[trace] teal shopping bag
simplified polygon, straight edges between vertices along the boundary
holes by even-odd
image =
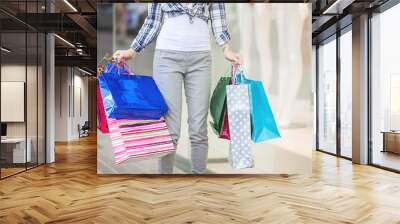
[[[271,107],[269,103],[267,95],[262,82],[257,80],[253,80],[247,79],[245,75],[243,70],[238,70],[235,76],[236,82],[239,83],[248,84],[249,86],[250,109],[251,115],[252,136],[252,141],[256,143],[273,139],[280,137],[280,133],[277,126]]]

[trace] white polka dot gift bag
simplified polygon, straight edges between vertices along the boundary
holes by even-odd
[[[233,80],[233,85],[226,86],[227,98],[227,104],[228,118],[230,133],[230,143],[229,160],[231,167],[237,169],[250,168],[254,166],[254,162],[251,150],[251,131],[250,108],[248,85],[244,84],[235,85],[235,83]]]

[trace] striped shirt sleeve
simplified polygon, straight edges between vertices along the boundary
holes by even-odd
[[[143,25],[142,26],[138,34],[132,43],[131,46],[132,49],[137,52],[140,52],[157,37],[161,27],[163,19],[163,12],[161,9],[161,5],[156,3],[151,3],[148,7],[148,14]]]
[[[209,11],[211,23],[211,28],[215,39],[218,45],[223,45],[229,41],[230,40],[230,36],[226,22],[226,18],[225,7],[224,3],[210,3]]]

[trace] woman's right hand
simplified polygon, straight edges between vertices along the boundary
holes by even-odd
[[[126,50],[118,50],[113,54],[113,58],[118,61],[122,61],[121,62],[128,60],[133,59],[135,58],[137,53],[132,49],[130,48]]]

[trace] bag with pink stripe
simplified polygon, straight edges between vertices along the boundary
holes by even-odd
[[[107,119],[116,163],[121,163],[131,158],[144,159],[159,157],[175,151],[175,147],[164,120],[163,119],[157,120],[125,120]]]

